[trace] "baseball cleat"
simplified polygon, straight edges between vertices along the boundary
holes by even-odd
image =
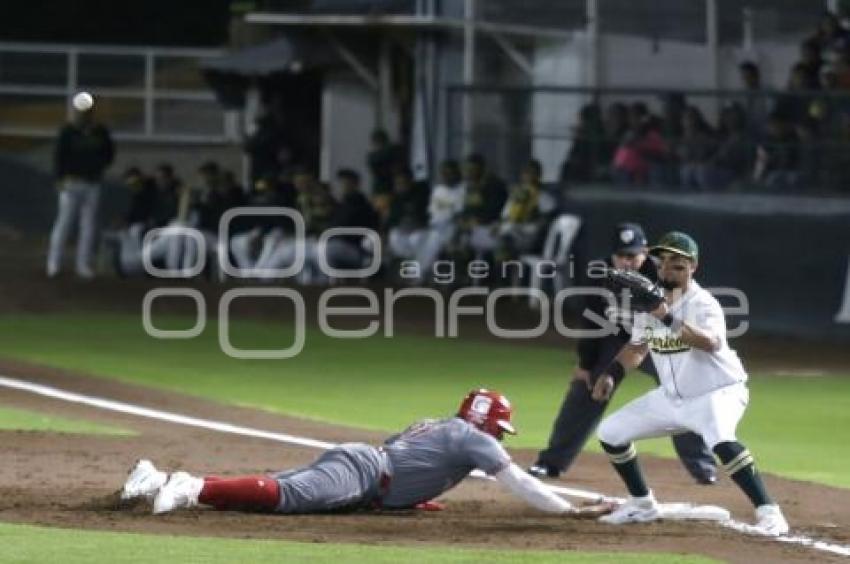
[[[659,507],[651,491],[647,496],[641,497],[630,497],[626,502],[609,514],[600,517],[599,521],[605,523],[619,525],[619,524],[649,522],[657,520],[661,518]]]
[[[773,536],[779,536],[789,533],[789,525],[778,505],[774,504],[758,506],[755,511],[756,521],[756,527],[765,534]]]
[[[195,477],[185,472],[174,472],[170,477],[166,483],[160,488],[154,499],[153,506],[153,514],[159,514],[169,512],[177,509],[194,507],[198,505],[198,497],[204,485],[204,479]]]
[[[121,494],[121,500],[129,500],[141,497],[152,499],[160,489],[167,482],[167,473],[157,470],[151,461],[146,459],[139,459],[131,470],[124,484]]]
[[[713,485],[717,483],[717,476],[714,474],[703,475],[695,478],[696,483],[700,485]]]
[[[527,469],[528,474],[539,479],[548,478],[558,478],[560,475],[560,471],[555,467],[539,463],[531,466]]]

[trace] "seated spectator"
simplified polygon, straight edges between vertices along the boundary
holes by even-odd
[[[331,193],[329,186],[317,180],[314,172],[309,167],[298,167],[293,177],[293,184],[295,188],[297,207],[303,219],[305,227],[305,241],[300,241],[281,232],[279,240],[273,242],[272,249],[268,257],[256,267],[264,271],[259,274],[263,278],[273,278],[272,269],[280,269],[293,264],[299,244],[304,246],[305,258],[315,256],[315,247],[319,235],[331,226],[337,204]],[[321,275],[315,267],[315,261],[306,261],[303,270],[297,275],[300,283],[309,284],[322,279]]]
[[[796,183],[799,187],[810,190],[817,189],[820,185],[823,154],[823,144],[820,137],[819,122],[810,116],[795,125],[796,135],[799,140],[799,165]]]
[[[205,241],[206,263],[210,268],[210,272],[220,273],[218,266],[218,234],[221,217],[229,209],[241,204],[241,195],[234,194],[233,187],[228,187],[224,180],[225,175],[216,162],[208,161],[199,168],[199,183],[190,193],[188,200],[188,210],[185,217],[185,224],[194,228],[201,233]],[[182,262],[183,269],[187,270],[197,263],[199,250],[197,241],[189,237],[183,237]]]
[[[604,167],[610,160],[612,155],[605,142],[605,129],[598,105],[592,104],[587,104],[579,111],[577,123],[573,130],[571,148],[561,167],[560,176],[560,182],[564,184],[590,182],[597,178],[600,167]]]
[[[156,196],[153,214],[154,227],[161,227],[167,225],[171,220],[177,216],[178,208],[178,203],[182,189],[182,182],[175,174],[172,166],[167,163],[162,163],[157,168],[154,177],[154,182],[156,190]]]
[[[760,68],[753,61],[744,61],[739,66],[739,71],[744,91],[744,97],[741,101],[747,121],[747,128],[752,135],[761,135],[766,125],[773,103],[764,91],[761,82]]]
[[[467,258],[470,250],[475,251],[475,246],[472,241],[484,242],[497,230],[502,210],[507,199],[507,189],[503,181],[490,173],[487,169],[485,159],[479,154],[470,154],[463,165],[465,198],[462,211],[459,218],[458,225],[459,229],[455,235],[454,246],[455,254],[462,259]]]
[[[803,41],[800,45],[800,60],[799,64],[806,70],[806,75],[815,79],[820,76],[822,66],[824,62],[822,58],[820,42],[815,38],[810,38]]]
[[[840,89],[837,65],[823,65],[821,73],[821,94],[813,99],[808,110],[808,116],[818,121],[818,128],[822,136],[834,136],[840,127],[840,121],[836,118],[850,109],[850,102]]]
[[[810,40],[817,45],[822,55],[825,53],[828,59],[834,58],[838,54],[843,52],[850,47],[850,32],[842,24],[838,16],[831,12],[825,11],[822,16],[816,33]]]
[[[836,61],[833,66],[836,74],[836,88],[843,91],[850,91],[850,46],[848,46],[838,54]]]
[[[669,154],[668,146],[660,133],[657,120],[650,114],[646,105],[641,102],[635,102],[631,107],[629,113],[629,129],[616,150],[613,161],[613,173],[615,181],[625,184],[645,184],[649,182],[652,166],[665,162]]]
[[[684,135],[684,125],[683,123],[684,115],[688,107],[685,96],[680,92],[667,92],[660,96],[663,109],[663,117],[661,121],[661,133],[665,140],[670,144],[675,144]]]
[[[753,178],[759,185],[772,190],[781,190],[795,186],[797,182],[800,157],[799,139],[793,126],[782,113],[773,112],[769,118],[765,135],[757,149]]]
[[[487,231],[482,230],[474,231],[471,244],[478,258],[490,253],[496,261],[502,262],[517,258],[521,254],[531,252],[540,237],[541,231],[545,226],[546,215],[542,209],[541,199],[542,189],[542,168],[539,161],[531,160],[522,169],[519,182],[511,187],[507,200],[501,214],[500,222]]]
[[[337,180],[341,194],[339,203],[335,208],[331,220],[331,227],[351,227],[366,228],[374,230],[378,228],[378,216],[371,204],[361,191],[360,176],[356,171],[349,169],[340,169],[337,174]],[[363,245],[365,237],[357,235],[334,236],[328,240],[326,248],[322,250],[329,265],[334,268],[345,269],[357,269],[363,266],[367,253]],[[314,253],[308,260],[318,260]]]
[[[470,229],[476,226],[486,226],[498,221],[507,196],[507,190],[504,182],[490,172],[487,168],[485,159],[482,155],[475,153],[469,155],[465,160],[463,169],[464,191],[464,202],[461,214],[461,223],[464,228]]]
[[[151,264],[157,267],[175,271],[182,267],[183,260],[184,238],[173,233],[161,232],[152,237],[144,248],[144,236],[150,229],[157,228],[186,226],[185,220],[188,210],[189,192],[174,173],[173,167],[166,162],[158,166],[153,179],[154,193],[149,225],[142,229],[137,228],[131,233],[125,234],[133,236],[122,238],[116,269],[120,275],[127,276],[141,274],[144,270],[143,253],[147,253]]]
[[[685,189],[702,188],[707,185],[706,175],[708,163],[715,151],[717,142],[715,134],[698,108],[688,105],[682,117],[682,136],[676,147],[676,154],[679,160],[679,171],[680,185]]]
[[[239,215],[230,223],[230,250],[236,266],[247,274],[268,262],[278,243],[287,234],[291,235],[294,228],[291,220],[281,216]],[[256,182],[253,190],[244,201],[246,206],[261,208],[295,208],[294,188],[288,177],[270,175]],[[258,276],[259,272],[253,272],[252,276]]]
[[[781,114],[784,120],[791,123],[799,123],[809,115],[809,108],[814,99],[812,92],[819,88],[819,75],[812,75],[810,70],[805,64],[798,62],[792,67],[786,92],[778,97],[774,112]]]
[[[455,160],[446,160],[440,166],[440,184],[436,185],[431,192],[428,208],[428,227],[423,230],[403,231],[398,229],[390,231],[390,247],[396,257],[404,259],[415,258],[419,268],[419,278],[423,279],[430,270],[445,246],[454,237],[457,227],[457,219],[463,210],[466,188],[461,180],[460,168]]]
[[[720,125],[717,149],[709,160],[701,187],[710,189],[727,187],[734,182],[747,178],[752,172],[755,153],[755,148],[753,139],[746,127],[746,119],[744,111],[740,104],[734,103],[723,108],[720,118]]]
[[[223,170],[220,179],[220,190],[221,194],[225,199],[228,205],[228,208],[241,206],[245,200],[245,190],[241,184],[237,181],[235,173],[231,170]]]
[[[383,231],[387,234],[391,252],[398,255],[409,256],[411,252],[395,253],[394,249],[399,248],[400,241],[410,241],[410,234],[425,228],[428,223],[428,186],[414,181],[412,172],[407,168],[397,169],[393,177],[393,195],[389,211],[382,224]]]
[[[600,172],[601,177],[610,177],[610,166],[616,151],[629,129],[629,115],[628,108],[624,103],[616,102],[610,105],[606,112],[604,122],[604,131],[605,139],[603,152],[608,158],[599,165],[604,168]]]
[[[143,270],[141,254],[144,234],[155,224],[154,216],[157,196],[157,189],[153,180],[145,176],[138,167],[129,167],[122,176],[123,183],[130,192],[130,200],[128,209],[123,219],[123,224],[114,236],[118,238],[113,240],[116,245],[114,258],[116,272],[122,277],[141,274]]]

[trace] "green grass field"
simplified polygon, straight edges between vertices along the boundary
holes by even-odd
[[[12,430],[35,431],[76,434],[125,436],[136,435],[133,431],[76,419],[69,419],[53,416],[38,412],[0,406],[0,430]]]
[[[421,563],[437,562],[442,563],[515,562],[518,554],[503,550],[439,549],[432,547],[410,548],[345,544],[321,544],[278,541],[158,536],[124,533],[82,531],[0,523],[0,562],[6,564],[52,562],[68,564],[87,564],[101,561],[113,564],[129,564],[159,562],[191,562],[195,564],[228,564],[239,561],[272,563],[289,562],[348,563],[393,564],[406,561]],[[637,554],[540,551],[522,551],[522,558],[538,563],[566,563],[615,562],[641,564],[703,564],[717,561],[703,557],[646,553]],[[108,559],[99,560],[97,555],[108,555]]]
[[[419,417],[449,414],[468,388],[484,385],[502,390],[514,401],[519,436],[509,439],[508,446],[537,448],[544,443],[574,362],[570,351],[502,343],[400,336],[390,340],[378,337],[361,340],[331,339],[311,330],[304,351],[294,359],[278,361],[250,361],[230,359],[219,350],[214,322],[200,337],[190,340],[156,340],[144,334],[139,315],[17,315],[0,317],[0,355],[47,364],[237,404],[370,429],[393,431]],[[738,434],[756,454],[761,468],[784,476],[850,488],[850,449],[843,445],[850,444],[850,377],[797,378],[755,374],[751,381],[751,403]],[[285,348],[291,343],[291,328],[268,323],[235,322],[232,331],[232,342],[242,348]],[[651,387],[651,379],[637,373],[627,379],[614,402],[615,407]],[[641,443],[640,450],[669,456],[673,453],[667,439]],[[156,319],[159,326],[190,326],[189,319]]]

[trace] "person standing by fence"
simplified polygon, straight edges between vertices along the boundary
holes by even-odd
[[[101,181],[105,170],[113,161],[115,152],[110,133],[106,127],[94,121],[94,100],[90,94],[81,91],[73,98],[74,112],[73,121],[65,125],[59,130],[55,153],[55,168],[58,192],[58,210],[50,238],[47,261],[47,276],[53,278],[61,272],[64,249],[74,223],[78,221],[78,233],[76,259],[76,273],[80,278],[89,279],[94,276],[91,263],[95,244],[97,215]]]

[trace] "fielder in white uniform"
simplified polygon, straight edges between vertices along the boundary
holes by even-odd
[[[757,527],[767,534],[786,534],[789,527],[779,507],[769,497],[749,451],[737,440],[735,431],[748,403],[747,375],[737,355],[727,344],[725,318],[719,302],[692,278],[698,264],[698,246],[691,237],[681,232],[670,232],[650,252],[660,259],[658,281],[665,290],[665,301],[652,313],[636,313],[631,340],[615,358],[625,369],[636,368],[649,352],[659,374],[660,386],[626,405],[602,421],[597,433],[601,444],[631,494],[628,502],[601,520],[614,524],[649,521],[659,518],[658,505],[643,479],[633,441],[691,431],[700,434],[722,463],[724,469],[755,505]],[[594,390],[594,397],[605,398],[610,395],[614,383],[612,376],[602,375]]]

